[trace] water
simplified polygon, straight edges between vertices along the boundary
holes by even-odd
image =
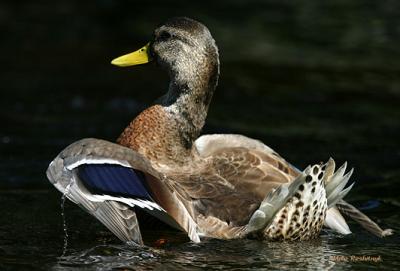
[[[355,234],[348,236],[341,236],[325,230],[319,239],[306,242],[265,242],[250,240],[235,240],[231,241],[209,240],[199,244],[187,242],[183,235],[170,232],[144,232],[148,247],[140,247],[123,245],[110,233],[93,218],[67,200],[65,210],[69,228],[69,245],[67,253],[63,256],[63,223],[58,206],[54,204],[60,199],[58,194],[53,191],[32,190],[29,194],[20,191],[1,193],[1,204],[14,207],[4,211],[0,219],[1,231],[0,270],[82,270],[148,270],[215,270],[224,268],[230,270],[266,270],[270,269],[291,270],[315,269],[319,268],[339,270],[392,269],[400,267],[398,253],[399,235],[383,239],[373,237],[354,224],[350,225]],[[380,202],[380,206],[364,211],[385,226],[389,225],[396,229],[400,228],[397,206]],[[381,256],[381,262],[336,262],[332,256]],[[166,243],[160,246],[155,240],[160,238],[167,239]]]
[[[0,4],[0,19],[6,38],[1,42],[2,55],[0,114],[0,264],[0,270],[206,270],[218,269],[241,270],[293,269],[376,270],[400,268],[399,234],[383,239],[370,235],[354,223],[349,224],[353,235],[343,236],[324,231],[319,239],[301,243],[242,240],[227,241],[211,240],[198,244],[189,243],[182,234],[164,231],[144,232],[147,247],[141,248],[122,244],[93,218],[67,200],[64,212],[60,211],[60,193],[46,180],[45,171],[48,164],[62,148],[80,138],[95,137],[113,141],[132,118],[163,93],[167,84],[167,76],[152,64],[132,69],[118,69],[109,65],[109,59],[137,48],[146,43],[153,28],[167,17],[184,14],[206,22],[217,41],[221,55],[221,74],[220,83],[212,103],[204,133],[240,133],[262,140],[299,168],[333,157],[339,165],[345,161],[356,170],[352,179],[357,182],[346,199],[358,207],[384,228],[400,230],[399,199],[400,77],[400,34],[397,28],[400,8],[395,0],[367,5],[358,1],[335,1],[327,5],[316,1],[277,2],[273,1],[216,1],[182,6],[178,2],[142,3],[140,7],[149,12],[135,12],[140,6],[134,2],[100,0],[87,4],[71,1],[44,4],[4,1]],[[68,226],[68,249],[65,254],[64,228],[63,213]],[[370,256],[381,261],[358,261],[350,256]]]

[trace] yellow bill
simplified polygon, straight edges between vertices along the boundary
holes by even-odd
[[[151,61],[151,57],[149,53],[150,42],[149,44],[148,42],[145,46],[140,49],[136,51],[119,57],[112,60],[111,64],[122,67],[124,67],[142,64],[147,63]]]

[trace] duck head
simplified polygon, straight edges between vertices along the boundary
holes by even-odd
[[[218,81],[219,71],[219,58],[217,46],[208,29],[202,24],[192,19],[184,17],[178,17],[170,19],[155,30],[151,41],[142,48],[132,53],[124,55],[113,60],[112,64],[123,67],[147,63],[153,61],[166,70],[167,70],[170,77],[168,92],[157,101],[175,116],[181,123],[180,128],[186,135],[188,141],[195,140],[204,124],[210,102]]]

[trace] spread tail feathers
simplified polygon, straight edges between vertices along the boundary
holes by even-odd
[[[353,172],[353,168],[347,173],[345,173],[347,165],[347,163],[345,163],[335,171],[335,164],[334,160],[330,158],[326,165],[326,174],[325,176],[326,190],[329,210],[326,218],[325,225],[332,229],[344,234],[348,234],[351,233],[346,222],[340,214],[340,212],[356,221],[358,223],[369,232],[379,237],[384,237],[393,234],[393,230],[389,229],[383,230],[374,222],[364,214],[356,208],[343,200],[344,197],[352,187],[354,183],[347,188],[343,189],[348,182]]]
[[[291,183],[282,185],[268,194],[259,207],[254,213],[250,219],[246,229],[248,233],[256,232],[265,229],[268,225],[272,223],[274,216],[284,207],[287,202],[296,192],[300,186],[306,182],[306,177],[316,181],[322,176],[315,176],[320,172],[311,169],[319,168],[323,171],[322,179],[327,184],[325,188],[328,208],[333,207],[351,190],[353,184],[345,188],[352,174],[353,170],[351,170],[347,173],[345,173],[346,167],[346,163],[335,172],[335,163],[332,158],[324,165],[316,165],[312,167],[308,167]],[[337,210],[337,215],[328,214],[330,219],[328,222],[328,226],[342,233],[351,233],[346,223]]]
[[[335,173],[335,162],[331,157],[325,165],[326,167],[326,173],[324,177],[326,194],[328,204],[328,208],[334,207],[337,202],[345,197],[351,189],[353,187],[354,183],[344,189],[350,178],[353,172],[353,168],[347,173],[345,173],[347,165],[346,161]]]

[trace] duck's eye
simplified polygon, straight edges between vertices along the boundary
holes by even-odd
[[[165,31],[164,31],[160,33],[158,37],[158,40],[161,41],[165,41],[171,38],[171,34]]]

